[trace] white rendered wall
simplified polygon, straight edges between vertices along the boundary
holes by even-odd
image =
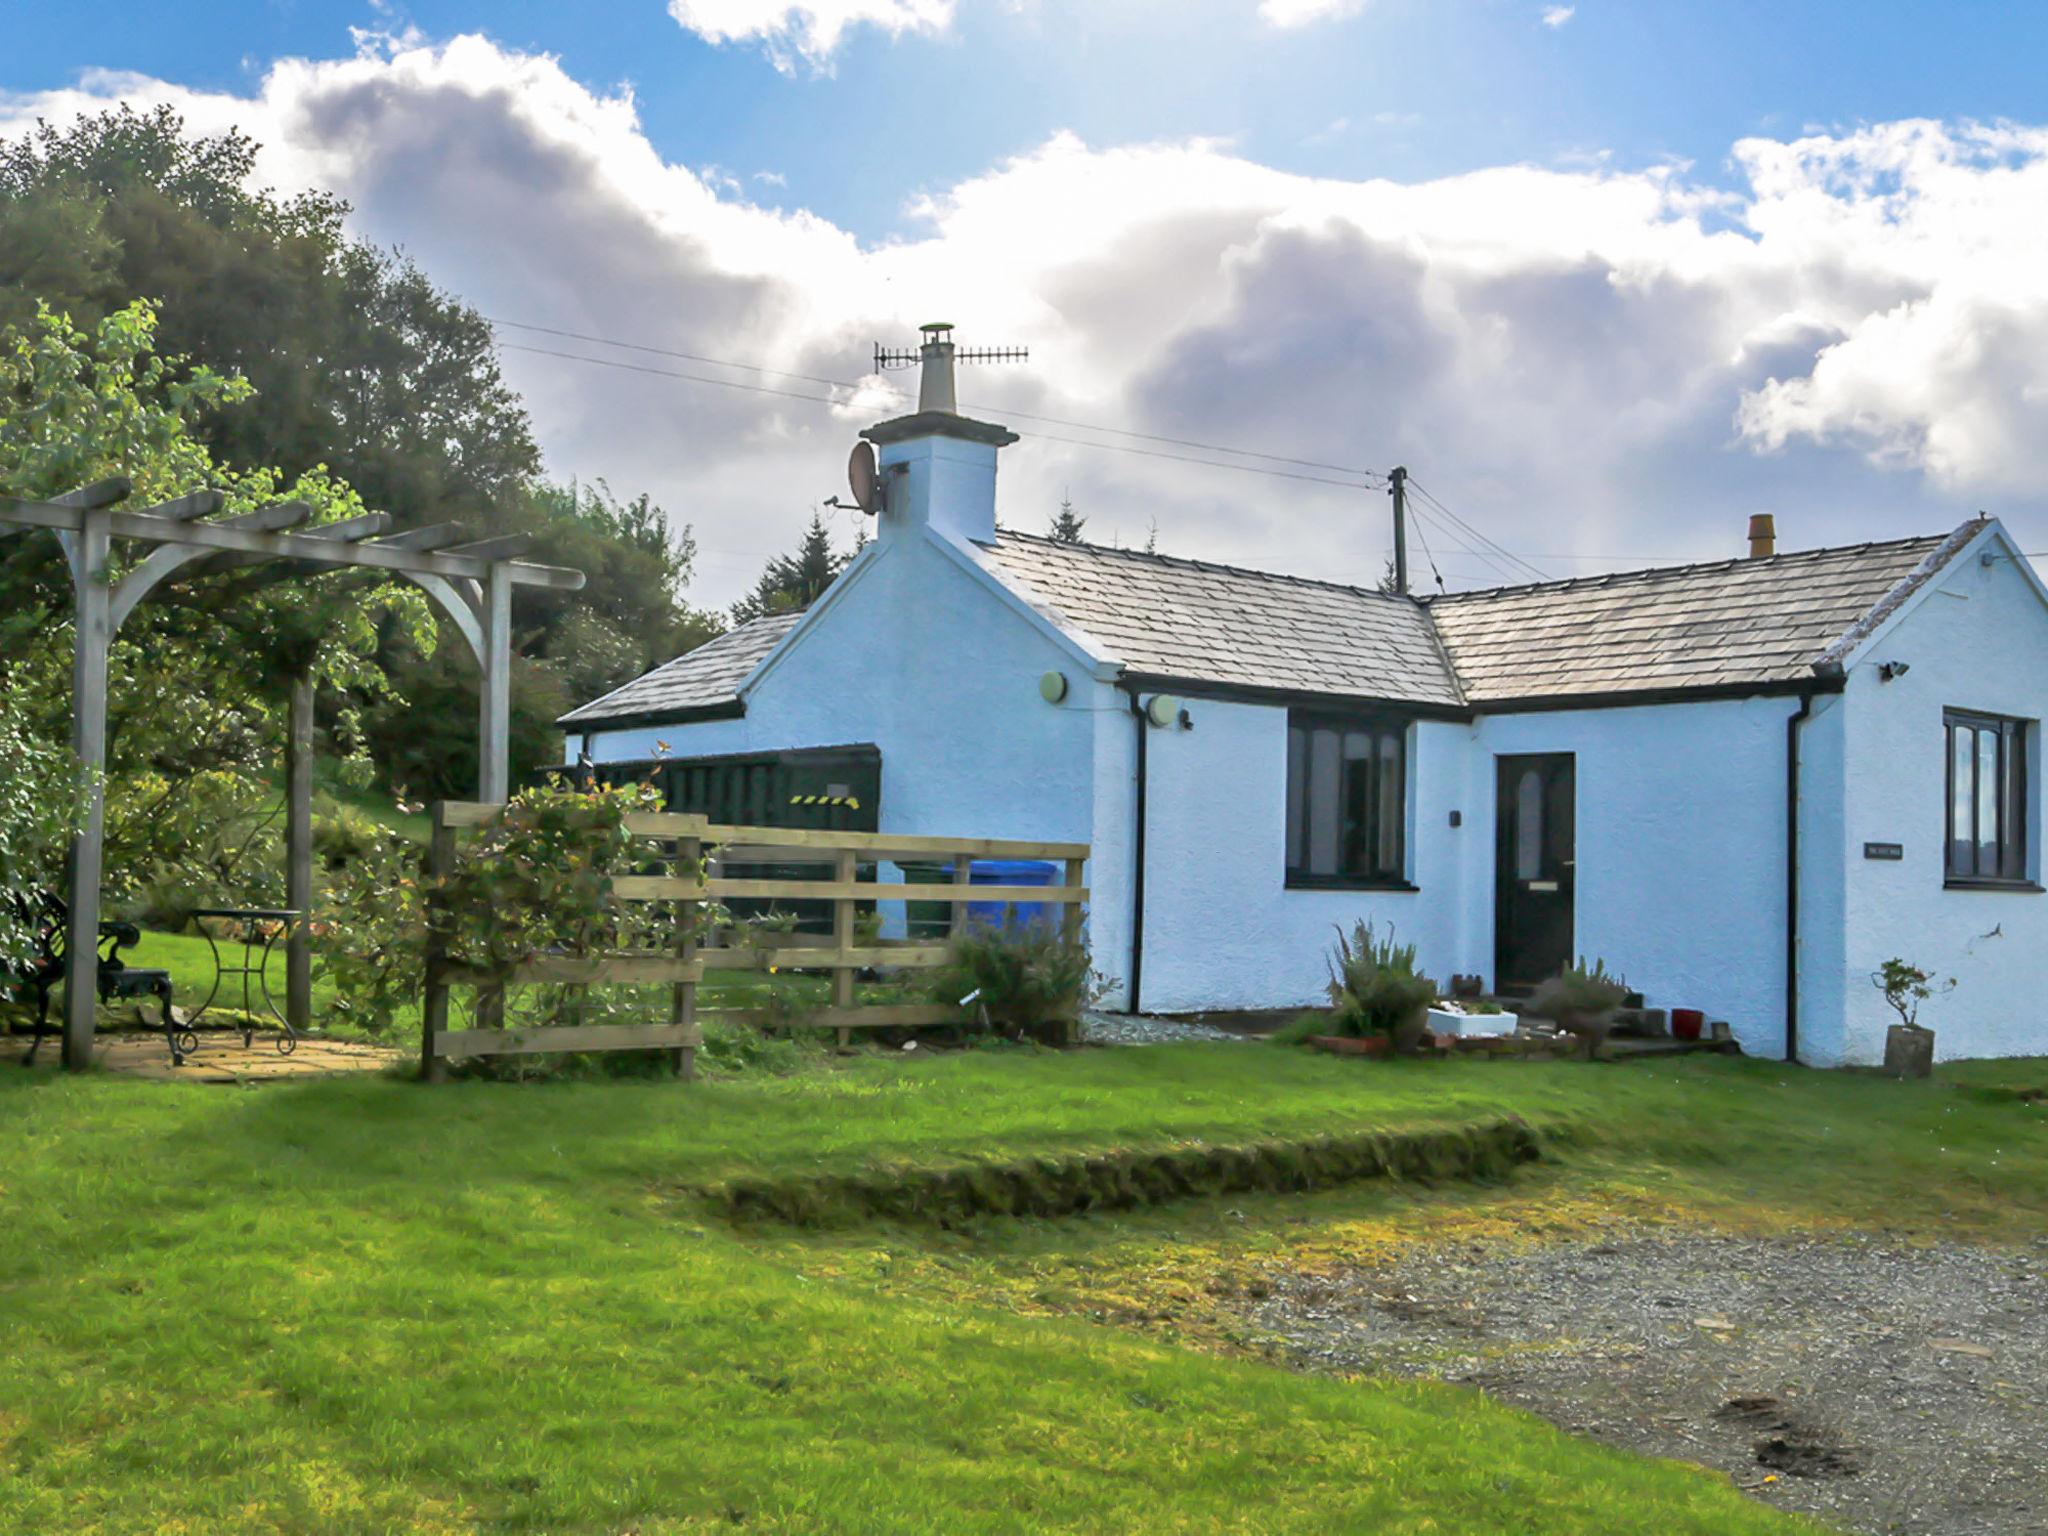
[[[1322,1002],[1335,926],[1368,918],[1418,946],[1421,965],[1447,981],[1459,906],[1456,845],[1436,834],[1461,784],[1464,726],[1426,723],[1411,731],[1409,867],[1419,891],[1311,891],[1284,889],[1287,711],[1284,707],[1186,698],[1192,729],[1151,729],[1148,734],[1145,914],[1140,1002],[1148,1012],[1304,1006]]]
[[[1320,1000],[1334,925],[1369,917],[1418,945],[1421,965],[1441,982],[1462,971],[1493,978],[1495,760],[1500,753],[1574,753],[1577,795],[1576,948],[1620,970],[1658,1006],[1692,1006],[1729,1021],[1747,1051],[1774,1055],[1782,1050],[1784,1010],[1785,720],[1797,701],[1775,698],[1485,717],[1472,725],[1420,722],[1411,736],[1408,872],[1418,891],[1288,891],[1283,882],[1286,709],[1188,698],[1193,729],[1151,732],[1142,1003],[1150,1011],[1299,1006]]]
[[[1495,758],[1511,753],[1572,752],[1576,759],[1575,949],[1620,971],[1653,1007],[1691,1007],[1728,1022],[1748,1054],[1781,1056],[1785,1010],[1786,719],[1798,702],[1785,696],[1746,699],[1485,717],[1476,726],[1468,797],[1466,857],[1472,861],[1468,968],[1492,975]]]
[[[921,533],[874,547],[751,690],[743,718],[595,733],[590,754],[597,761],[651,758],[664,741],[672,758],[873,743],[882,755],[880,826],[885,831],[977,837],[1094,842],[1093,814],[1104,765],[1097,760],[1096,721],[1106,713],[1115,740],[1129,740],[1119,692],[1090,680],[1079,660]],[[1129,859],[1113,837],[1090,865],[1090,880],[1118,880]],[[1039,694],[1039,680],[1047,670],[1061,670],[1073,681],[1067,703],[1050,706]],[[1109,971],[1117,940],[1114,923],[1096,942]]]
[[[2048,618],[2036,589],[1995,532],[1958,556],[1921,600],[1850,669],[1845,697],[1846,762],[1844,1021],[1835,1061],[1881,1062],[1890,1013],[1868,975],[1893,955],[1958,983],[1952,994],[1926,1004],[1921,1020],[1937,1032],[1937,1054],[1944,1058],[2048,1053],[2048,896],[2033,891],[1945,890],[1943,851],[1946,774],[1943,710],[1960,708],[2039,721],[2048,702]],[[2030,738],[2032,877],[2040,880],[2042,759],[2037,725]],[[1901,843],[1905,856],[1897,862],[1864,859],[1864,842]],[[1881,682],[1877,667],[1888,660],[1908,663],[1906,675]]]

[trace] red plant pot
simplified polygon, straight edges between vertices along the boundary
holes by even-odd
[[[1684,1041],[1697,1041],[1702,1037],[1706,1017],[1702,1011],[1690,1009],[1673,1009],[1670,1015],[1670,1024],[1673,1038]]]
[[[1335,1054],[1380,1057],[1388,1055],[1391,1043],[1386,1036],[1350,1037],[1346,1036],[1318,1036],[1310,1038],[1310,1044],[1318,1049]]]

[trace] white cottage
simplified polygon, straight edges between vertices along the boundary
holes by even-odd
[[[1021,534],[996,526],[996,465],[1007,430],[940,408],[881,423],[862,434],[880,450],[879,534],[807,613],[752,623],[565,716],[569,758],[660,772],[676,806],[731,820],[802,817],[881,830],[1090,842],[1091,942],[1121,1006],[1155,1012],[1291,1007],[1319,1000],[1333,925],[1368,916],[1416,943],[1430,975],[1477,974],[1501,991],[1534,982],[1578,956],[1600,956],[1657,1004],[1727,1018],[1747,1052],[1827,1065],[1878,1061],[1890,1016],[1869,975],[1895,954],[1959,984],[1926,1012],[1946,1057],[2048,1052],[2048,913],[2040,882],[2039,722],[2048,703],[2048,592],[1997,521],[1977,518],[1943,535],[1424,598]]]

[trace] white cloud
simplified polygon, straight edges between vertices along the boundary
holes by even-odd
[[[1571,21],[1575,14],[1575,5],[1552,4],[1544,7],[1540,18],[1543,25],[1554,30],[1559,29]]]
[[[856,25],[876,25],[893,37],[909,32],[941,33],[950,26],[955,0],[669,0],[669,12],[680,25],[712,43],[759,42],[778,69],[793,73],[799,60],[818,71],[825,71],[847,32]]]
[[[1295,28],[1318,22],[1347,18],[1361,12],[1369,0],[1260,0],[1259,14],[1268,24],[1287,29]]]
[[[1560,573],[1600,567],[1561,556],[1689,557],[1737,551],[1747,512],[1774,509],[1789,545],[1858,540],[1940,528],[1987,504],[2038,538],[2048,529],[2048,272],[2032,256],[2048,217],[2048,129],[1905,123],[1734,147],[1739,192],[1703,186],[1686,167],[1497,168],[1412,184],[1299,177],[1200,140],[1097,148],[1064,135],[914,205],[911,236],[871,248],[814,214],[755,205],[741,180],[665,162],[643,134],[631,95],[592,93],[552,61],[467,37],[436,47],[390,39],[350,59],[276,64],[253,99],[205,93],[130,76],[95,76],[68,91],[0,99],[0,133],[127,98],[174,101],[202,129],[238,123],[263,142],[258,177],[282,189],[321,185],[351,199],[364,237],[405,244],[433,276],[492,316],[830,378],[859,379],[873,341],[903,344],[934,315],[959,321],[963,342],[1030,346],[1029,366],[967,373],[961,393],[999,421],[1011,409],[1380,469],[1396,462],[1493,536]],[[701,599],[729,601],[839,483],[852,430],[896,406],[873,387],[833,408],[508,350],[507,377],[526,396],[552,469],[646,490],[699,531]],[[1138,541],[1155,512],[1169,550],[1371,580],[1385,544],[1383,498],[1056,442],[1028,433],[1003,459],[1002,515],[1017,526],[1042,526],[1067,486],[1094,534]],[[819,385],[507,330],[522,344],[810,393]],[[1426,530],[1454,585],[1491,574],[1438,530]]]

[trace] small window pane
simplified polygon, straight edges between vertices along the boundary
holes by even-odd
[[[1976,787],[1977,798],[1976,871],[1980,876],[1995,877],[1999,869],[2000,811],[1998,794],[1999,768],[1998,732],[1989,728],[1975,731],[1977,756]]]
[[[1398,735],[1388,733],[1381,736],[1377,813],[1378,833],[1376,855],[1378,872],[1390,878],[1400,875],[1403,787],[1402,741]]]
[[[1307,772],[1306,733],[1300,726],[1290,726],[1288,734],[1285,847],[1287,868],[1300,868],[1303,862]]]
[[[1952,873],[1970,873],[1974,869],[1970,851],[1975,838],[1973,828],[1975,796],[1973,778],[1974,757],[1972,747],[1973,732],[1965,727],[1951,725],[1949,731],[1951,750],[1951,816],[1949,868]]]
[[[1319,729],[1310,733],[1308,788],[1308,828],[1306,869],[1311,875],[1328,876],[1336,874],[1340,827],[1340,739],[1335,731]]]
[[[1544,788],[1542,774],[1533,767],[1525,770],[1517,784],[1515,837],[1517,878],[1527,882],[1541,877],[1544,817]]]

